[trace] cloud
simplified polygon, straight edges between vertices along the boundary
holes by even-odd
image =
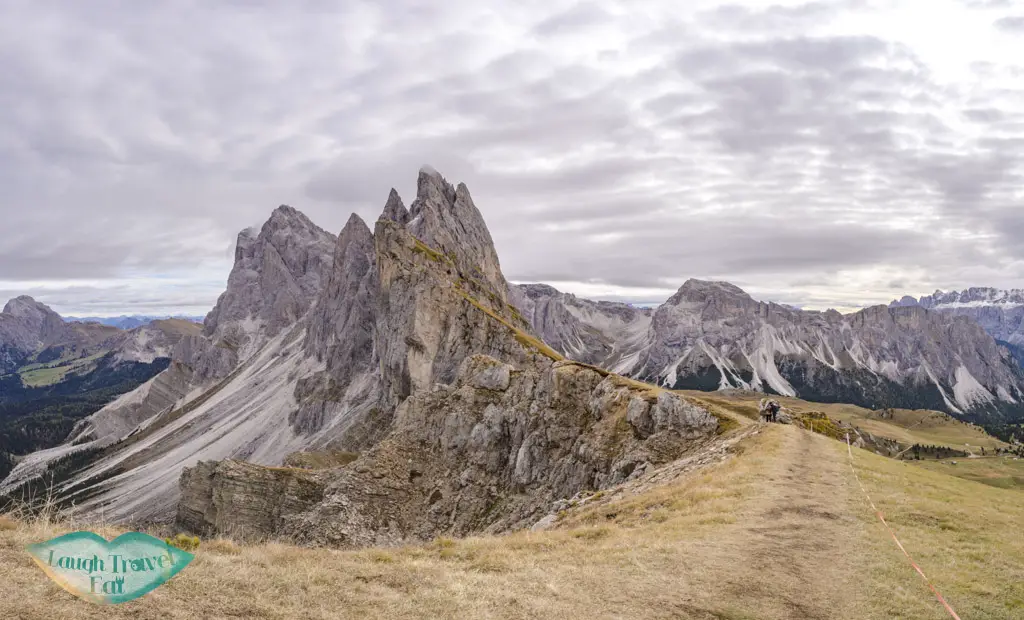
[[[1009,16],[998,19],[994,24],[997,29],[1009,33],[1020,33],[1024,32],[1024,15],[1019,16]]]
[[[157,306],[163,311],[212,305],[226,280],[235,235],[283,203],[298,207],[327,230],[338,231],[353,210],[372,222],[393,186],[411,202],[418,168],[428,162],[452,180],[466,182],[491,228],[506,275],[512,280],[542,280],[609,298],[657,301],[692,276],[732,280],[767,298],[808,307],[857,306],[901,295],[974,285],[1021,286],[1024,143],[1024,48],[1008,35],[1017,20],[994,3],[936,1],[930,16],[959,33],[956,54],[895,4],[860,0],[764,3],[589,2],[423,3],[411,0],[332,2],[131,3],[115,0],[77,4],[13,1],[0,8],[0,269],[1,291],[42,293],[68,313],[128,313]]]

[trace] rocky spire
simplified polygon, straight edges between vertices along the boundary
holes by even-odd
[[[356,362],[368,362],[372,348],[374,316],[374,308],[378,288],[373,235],[365,222],[357,214],[352,214],[338,237],[333,259],[333,266],[322,294],[318,298],[311,316],[306,341],[306,349],[321,360],[328,360],[328,369],[347,372]]]
[[[394,221],[401,225],[405,225],[409,221],[410,215],[401,198],[395,189],[392,187],[384,209],[380,217]]]
[[[474,204],[467,187],[461,183],[454,188],[438,172],[426,165],[420,170],[417,185],[417,197],[410,207],[409,231],[421,241],[444,254],[451,256],[463,275],[485,281],[504,302],[507,293],[508,285],[502,274],[498,258],[489,232],[480,212]]]

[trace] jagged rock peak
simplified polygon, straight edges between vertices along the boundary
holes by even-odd
[[[239,351],[242,359],[267,338],[272,337],[296,321],[308,310],[314,299],[323,289],[327,275],[333,265],[336,237],[320,228],[301,212],[287,205],[276,208],[256,235],[254,229],[246,229],[239,234],[235,255],[235,264],[229,277],[227,288],[206,319],[204,332],[217,342]]]
[[[407,225],[409,232],[429,246],[446,254],[452,255],[461,272],[468,276],[486,281],[496,294],[504,298],[508,285],[501,271],[497,254],[491,237],[482,215],[475,205],[467,187],[461,183],[455,188],[430,166],[424,166],[420,171],[417,184],[417,197],[409,209],[410,220]]]
[[[293,228],[314,231],[320,233],[329,234],[310,220],[304,213],[288,205],[281,205],[272,212],[271,216],[261,229],[261,233],[269,228],[273,229],[278,228]]]
[[[409,222],[410,215],[408,210],[405,206],[400,196],[396,190],[392,187],[384,209],[380,217],[382,219],[387,219],[398,223],[404,225]]]
[[[372,233],[365,221],[356,213],[352,213],[348,219],[339,236],[339,239],[346,234],[356,234],[363,235],[364,233],[372,238]],[[339,241],[339,247],[342,243]]]
[[[346,387],[353,378],[374,366],[373,349],[374,308],[378,289],[373,235],[365,222],[357,214],[352,214],[339,235],[333,257],[333,266],[327,278],[324,290],[317,299],[310,314],[305,347],[308,352],[327,362],[327,369],[332,374],[335,392]]]

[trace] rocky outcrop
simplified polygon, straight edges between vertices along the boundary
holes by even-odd
[[[586,488],[605,488],[695,447],[715,433],[717,422],[709,413],[677,397],[576,362],[566,362],[533,334],[519,310],[510,303],[490,237],[464,185],[454,188],[433,171],[420,172],[417,195],[405,224],[400,198],[393,192],[372,236],[373,260],[366,259],[368,236],[354,219],[340,239],[335,269],[346,276],[328,286],[334,301],[318,300],[306,340],[311,352],[326,363],[322,381],[340,381],[368,356],[321,345],[332,334],[350,331],[346,317],[354,313],[373,324],[372,357],[378,360],[379,399],[362,428],[377,436],[354,463],[319,474],[317,480],[325,485],[323,500],[306,510],[283,510],[279,503],[257,504],[248,497],[276,494],[277,477],[260,474],[243,484],[231,476],[187,470],[183,477],[178,523],[201,531],[244,527],[216,506],[259,505],[264,513],[245,517],[263,534],[267,523],[275,524],[270,534],[308,543],[346,546],[425,539],[443,533],[456,535],[521,527],[543,516],[554,499],[570,497]],[[377,295],[371,311],[363,301],[375,283]]]
[[[329,423],[343,421],[346,431],[337,433],[334,438],[338,446],[357,450],[374,441],[380,434],[376,429],[367,427],[377,408],[380,395],[379,363],[375,346],[375,315],[379,286],[373,235],[363,220],[353,213],[339,236],[334,254],[333,268],[328,277],[325,289],[318,298],[309,314],[304,346],[306,353],[324,364],[324,370],[299,381],[295,391],[300,407],[288,420],[296,432],[307,435],[319,432]]]
[[[461,183],[455,188],[431,167],[424,167],[419,174],[417,184],[417,197],[409,209],[409,221],[405,226],[410,234],[434,250],[451,258],[457,268],[465,277],[480,280],[504,303],[508,286],[502,273],[492,239],[481,214],[475,205],[467,187]]]
[[[443,534],[459,536],[482,531],[494,532],[528,526],[545,515],[554,500],[571,498],[580,491],[602,489],[626,481],[697,448],[714,435],[718,422],[706,411],[673,394],[630,384],[617,376],[583,365],[539,358],[514,366],[482,354],[465,358],[453,383],[416,392],[399,406],[391,434],[350,465],[321,474],[318,483],[324,483],[323,500],[305,510],[282,509],[281,502],[259,503],[250,498],[272,495],[280,481],[274,472],[261,472],[240,482],[231,476],[208,475],[207,470],[191,470],[181,477],[183,491],[177,522],[199,531],[237,526],[237,519],[216,520],[223,506],[246,505],[246,522],[277,525],[273,530],[258,529],[261,534],[284,536],[303,543],[354,546],[424,540]],[[263,512],[255,516],[247,511],[258,505]]]
[[[217,532],[241,538],[266,538],[276,534],[289,516],[308,510],[323,499],[324,487],[315,473],[293,468],[269,468],[233,460],[200,462],[183,473],[180,481],[182,494],[177,517],[179,524],[188,529],[202,534]]]
[[[377,221],[374,237],[380,285],[376,314],[376,348],[380,357],[384,405],[392,409],[417,390],[429,389],[434,383],[451,383],[461,361],[477,352],[508,360],[520,359],[526,350],[517,339],[516,330],[530,329],[516,309],[507,302],[508,285],[502,275],[489,233],[464,184],[455,189],[435,172],[424,169],[418,178],[418,195],[410,211],[411,219],[406,228],[386,216]]]

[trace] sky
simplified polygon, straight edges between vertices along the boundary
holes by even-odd
[[[205,314],[225,287],[238,231],[262,223],[279,204],[289,204],[336,234],[353,211],[373,223],[394,186],[409,205],[420,165],[430,164],[452,182],[465,182],[492,232],[505,276],[514,282],[544,282],[581,296],[644,303],[661,303],[689,277],[732,281],[758,298],[808,308],[849,310],[902,297],[975,286],[1024,287],[1024,93],[1024,0],[858,0],[770,2],[512,0],[508,1],[167,0],[163,2],[0,0],[0,300],[27,293],[66,315]]]

